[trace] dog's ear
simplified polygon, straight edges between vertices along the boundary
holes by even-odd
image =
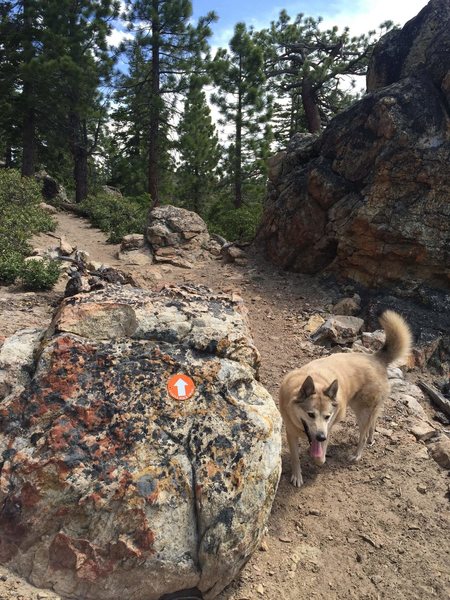
[[[325,391],[324,389],[324,394],[328,396],[332,401],[334,403],[335,403],[338,390],[338,381],[336,378]]]
[[[296,401],[301,402],[311,395],[315,393],[315,388],[313,380],[311,376],[307,376],[307,377],[304,381],[298,393]]]

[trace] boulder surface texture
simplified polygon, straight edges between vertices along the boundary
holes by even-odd
[[[271,507],[280,474],[280,417],[271,396],[257,381],[259,357],[250,337],[242,301],[198,287],[166,287],[158,293],[112,285],[105,289],[64,299],[45,335],[28,335],[32,348],[23,353],[28,379],[22,376],[16,389],[6,385],[0,404],[0,561],[36,585],[53,589],[65,599],[154,600],[185,589],[213,599],[238,573],[260,541]],[[181,372],[194,380],[196,392],[187,400],[176,400],[168,394],[168,378]],[[14,361],[16,375],[21,367]]]
[[[296,134],[285,152],[279,153],[270,162],[268,195],[258,238],[268,258],[277,264],[293,271],[312,273],[328,268],[367,285],[375,286],[404,281],[425,282],[437,287],[449,285],[450,257],[450,64],[450,3],[446,0],[431,0],[427,6],[401,30],[387,33],[375,47],[368,72],[368,94],[334,119],[320,137]]]

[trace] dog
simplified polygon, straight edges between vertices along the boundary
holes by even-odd
[[[359,461],[367,444],[372,445],[376,422],[390,388],[387,376],[387,367],[392,363],[406,357],[411,349],[412,337],[410,329],[403,317],[391,310],[387,310],[378,318],[386,336],[383,347],[375,354],[349,353],[338,353],[312,361],[300,368],[290,371],[282,380],[279,397],[279,408],[285,424],[292,468],[291,483],[298,488],[303,484],[298,445],[298,438],[305,433],[310,443],[310,454],[316,464],[321,465],[325,463],[327,448],[334,425],[344,418],[348,405],[355,413],[359,428],[359,440],[356,451],[350,460]]]

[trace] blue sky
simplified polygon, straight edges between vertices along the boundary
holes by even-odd
[[[194,19],[212,10],[218,14],[220,20],[213,26],[214,34],[210,42],[213,47],[226,46],[232,35],[234,26],[238,21],[243,21],[257,29],[269,26],[270,22],[276,19],[281,9],[286,9],[289,15],[293,17],[301,12],[308,16],[322,16],[324,20],[324,27],[330,27],[337,24],[340,29],[348,26],[352,35],[358,35],[377,28],[383,21],[391,20],[396,24],[402,25],[417,14],[427,4],[427,0],[284,0],[193,0]],[[115,45],[127,35],[120,26],[121,32],[116,28],[110,38],[111,43]]]
[[[427,4],[427,0],[409,0],[405,2],[398,0],[314,0],[298,1],[288,0],[284,1],[262,0],[193,0],[194,17],[202,16],[213,9],[218,15],[220,20],[214,26],[214,36],[211,42],[213,46],[224,46],[230,38],[235,24],[241,20],[258,28],[269,26],[271,20],[276,19],[281,9],[285,8],[292,17],[301,12],[308,16],[323,16],[325,26],[337,25],[341,28],[348,25],[352,34],[356,35],[366,32],[370,29],[376,29],[383,21],[390,20],[401,25],[413,17]]]

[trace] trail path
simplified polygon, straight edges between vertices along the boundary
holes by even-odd
[[[367,450],[361,462],[355,465],[348,462],[347,457],[356,441],[356,427],[351,415],[337,430],[326,465],[320,468],[310,464],[305,447],[302,462],[305,485],[300,490],[290,486],[287,448],[283,443],[283,472],[266,535],[260,548],[251,559],[238,579],[219,596],[219,600],[297,600],[304,598],[347,600],[388,600],[450,599],[450,558],[449,475],[430,458],[424,444],[417,442],[406,426],[407,413],[403,402],[389,400],[379,423],[375,446]],[[246,301],[253,337],[262,357],[261,381],[275,397],[283,373],[320,355],[322,349],[309,342],[304,327],[309,317],[321,311],[335,298],[313,278],[279,272],[271,267],[250,258],[248,266],[222,265],[216,261],[203,264],[192,270],[164,267],[163,281],[203,283],[215,290],[238,291]],[[45,294],[25,294],[17,290],[0,288],[0,335],[7,335],[20,328],[46,324],[61,295],[64,283],[53,292]],[[88,252],[93,260],[124,268],[115,258],[116,247],[105,243],[105,235],[77,217],[62,212],[57,215],[59,225],[55,235],[63,235],[71,243]],[[38,590],[0,567],[0,600],[32,600],[58,597],[46,590]],[[40,236],[35,245],[57,242],[45,236]]]

